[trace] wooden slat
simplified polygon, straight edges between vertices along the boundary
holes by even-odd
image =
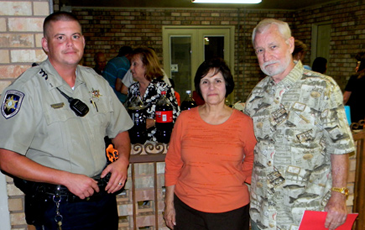
[[[133,214],[133,221],[134,229],[138,229],[137,222],[137,207],[135,183],[135,165],[141,163],[153,163],[154,171],[154,176],[153,174],[154,182],[154,208],[155,224],[154,229],[159,229],[159,223],[158,200],[158,189],[157,166],[157,162],[164,162],[166,154],[167,149],[167,145],[152,143],[147,144],[149,145],[132,145],[132,151],[139,152],[139,154],[131,155],[129,161],[131,166],[132,174],[132,192]],[[158,152],[153,154],[149,154],[149,152]],[[148,148],[148,151],[145,149]]]
[[[355,179],[354,192],[354,196],[353,213],[359,213],[359,216],[356,221],[353,229],[358,230],[365,230],[365,217],[364,219],[365,211],[365,155],[365,131],[362,130],[358,132],[353,132],[353,136],[354,140],[357,144],[356,149],[357,149],[356,156],[356,164]]]

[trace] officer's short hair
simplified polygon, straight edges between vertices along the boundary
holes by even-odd
[[[58,11],[58,12],[53,13],[46,17],[43,24],[43,33],[45,38],[46,36],[51,24],[51,22],[64,21],[76,21],[80,26],[81,29],[81,26],[76,16],[71,13],[62,11]]]

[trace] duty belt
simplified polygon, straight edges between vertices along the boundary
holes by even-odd
[[[108,194],[105,190],[107,183],[104,179],[96,179],[98,183],[99,191],[100,192],[95,192],[92,196],[82,199],[70,192],[67,187],[66,187],[62,185],[57,185],[45,183],[36,183],[35,189],[35,193],[40,193],[48,195],[54,197],[52,196],[57,196],[61,197],[64,201],[72,203],[72,202],[76,202],[95,201],[100,200],[104,195]]]
[[[15,186],[25,193],[25,205],[26,219],[28,224],[39,225],[44,224],[44,212],[47,208],[47,203],[52,202],[56,205],[56,210],[54,220],[57,224],[59,226],[58,229],[62,229],[62,225],[63,217],[60,211],[60,203],[86,202],[99,201],[109,194],[105,190],[109,177],[103,178],[92,178],[98,182],[99,192],[96,192],[91,196],[84,199],[81,199],[72,193],[64,186],[45,183],[33,182],[14,177],[14,182]]]

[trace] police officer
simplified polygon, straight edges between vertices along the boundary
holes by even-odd
[[[117,205],[114,193],[123,187],[127,178],[127,169],[129,164],[130,142],[127,130],[134,126],[126,111],[106,81],[91,68],[78,65],[83,56],[85,41],[81,31],[81,26],[75,16],[66,12],[56,12],[46,18],[43,25],[44,35],[42,46],[48,56],[47,60],[28,70],[4,91],[1,98],[0,133],[0,169],[16,178],[15,183],[26,193],[26,218],[28,223],[35,225],[37,229],[95,229],[118,229]],[[110,137],[119,155],[119,159],[107,165],[105,150],[104,135]],[[38,217],[33,215],[39,213]]]

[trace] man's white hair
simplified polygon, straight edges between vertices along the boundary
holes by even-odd
[[[289,39],[291,36],[291,31],[289,26],[288,23],[285,22],[280,20],[269,18],[268,19],[264,19],[258,23],[258,24],[254,29],[252,35],[252,43],[254,47],[254,43],[255,39],[257,33],[262,33],[264,32],[273,25],[275,25],[277,26],[280,33],[285,40]]]

